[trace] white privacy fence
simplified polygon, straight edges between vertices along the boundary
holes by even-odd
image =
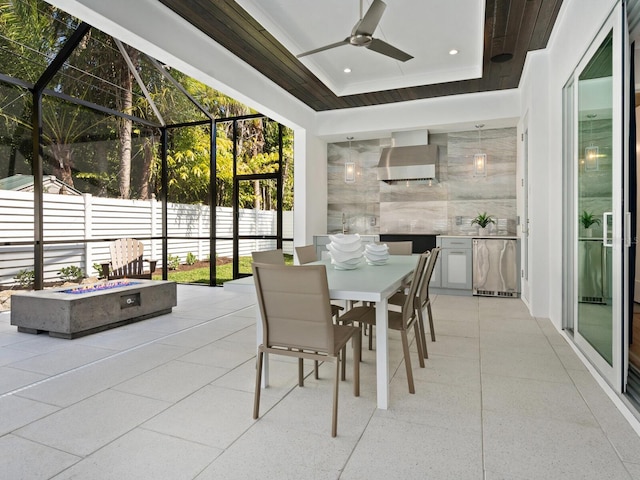
[[[159,200],[126,200],[97,197],[88,194],[80,196],[44,194],[43,228],[45,240],[50,241],[70,242],[79,239],[95,240],[126,237],[139,238],[161,236],[162,206]],[[32,242],[34,236],[33,193],[0,190],[0,284],[12,284],[20,270],[33,270],[33,246],[2,246],[6,242]],[[209,258],[209,240],[210,222],[209,207],[200,205],[168,204],[168,237],[184,237],[180,239],[169,239],[168,256],[177,256],[183,263],[190,252],[201,260]],[[109,261],[109,243],[105,242],[65,243],[44,246],[44,281],[60,280],[58,273],[61,268],[73,265],[82,268],[86,275],[97,275],[92,265]],[[276,235],[276,212],[244,209],[239,212],[240,235]],[[216,207],[216,236],[233,238],[233,225],[232,208]],[[262,249],[275,248],[275,241],[263,240],[241,240],[239,255],[250,255],[251,251]],[[158,267],[163,264],[161,240],[145,241],[145,257],[158,260]],[[293,239],[293,212],[283,212],[283,237]],[[217,240],[217,256],[232,257],[232,240]],[[291,242],[285,242],[284,253],[294,253]]]

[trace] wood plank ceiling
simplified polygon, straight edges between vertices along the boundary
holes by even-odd
[[[281,87],[316,111],[320,111],[382,104],[443,96],[514,88],[518,86],[527,51],[545,48],[563,0],[486,0],[484,40],[483,71],[482,78],[454,82],[397,89],[338,97],[289,52],[267,31],[233,0],[161,0],[159,1],[241,59],[269,78]],[[507,61],[497,62],[495,57],[504,59],[509,54],[513,56]]]

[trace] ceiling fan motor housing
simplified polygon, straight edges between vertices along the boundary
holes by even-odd
[[[371,43],[372,39],[372,35],[357,34],[356,35],[352,35],[349,39],[349,43],[352,45],[361,47],[363,46],[367,46]]]

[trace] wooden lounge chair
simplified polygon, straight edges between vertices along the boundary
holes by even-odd
[[[110,262],[101,264],[102,277],[108,280],[124,278],[147,279],[152,279],[152,273],[155,271],[157,260],[148,260],[143,258],[144,246],[142,242],[136,239],[130,238],[123,238],[115,241],[110,244],[110,252],[111,258]],[[145,262],[149,264],[149,270],[145,271],[144,266]]]

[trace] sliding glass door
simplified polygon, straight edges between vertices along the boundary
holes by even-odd
[[[625,262],[624,222],[626,209],[623,195],[625,191],[623,132],[623,119],[622,38],[620,34],[620,23],[612,19],[621,17],[615,12],[592,44],[565,89],[565,140],[572,143],[565,151],[566,172],[570,175],[567,184],[571,193],[567,197],[565,239],[565,251],[570,257],[565,301],[569,303],[566,310],[569,317],[567,326],[573,333],[576,344],[609,383],[620,392],[623,388],[624,350],[623,331],[626,324],[625,311],[626,285],[623,281],[623,269]]]

